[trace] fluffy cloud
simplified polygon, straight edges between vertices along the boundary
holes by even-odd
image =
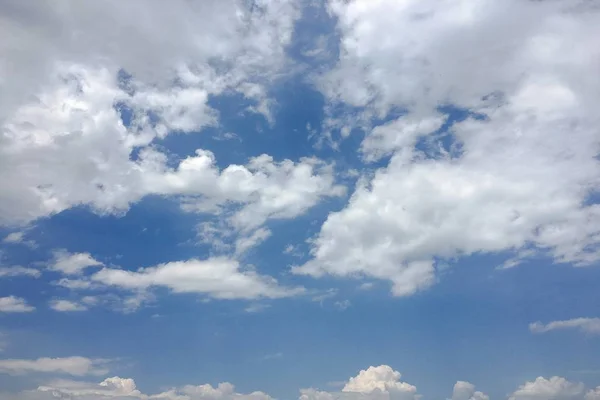
[[[585,400],[600,400],[600,386],[599,386],[594,389],[588,391],[585,396],[584,399]]]
[[[149,400],[153,399],[176,400],[272,400],[272,396],[260,391],[245,394],[237,392],[232,384],[226,382],[213,386],[209,384],[199,385],[188,385],[169,389],[159,394],[146,394],[137,389],[134,379],[114,376],[97,383],[60,379],[51,381],[33,390],[27,390],[16,394],[0,393],[3,399],[16,400],[48,400],[53,399],[86,400]],[[417,391],[416,387],[400,380],[401,374],[385,364],[367,368],[345,382],[341,391],[335,392],[321,391],[313,388],[300,390],[299,400],[417,400],[421,398]],[[549,379],[539,377],[534,381],[525,383],[509,396],[507,400],[595,400],[599,398],[600,388],[587,390],[583,384],[571,382],[561,377],[553,377]],[[488,396],[476,390],[470,382],[458,381],[454,386],[451,400],[489,400]],[[57,372],[78,375],[90,374],[88,364],[82,362],[84,366],[76,368],[29,367],[25,368],[18,367],[19,372]],[[21,363],[25,360],[4,360],[9,362],[16,361]],[[32,362],[42,364],[39,360]]]
[[[291,37],[294,22],[299,13],[294,2],[283,0],[274,1],[213,0],[204,2],[176,1],[167,6],[158,1],[150,2],[134,1],[125,5],[115,0],[101,5],[64,2],[59,6],[31,6],[17,1],[2,5],[1,35],[7,39],[0,48],[0,89],[4,94],[0,108],[1,155],[0,178],[4,193],[0,197],[0,223],[20,223],[56,213],[76,205],[88,205],[99,213],[122,212],[133,202],[148,194],[190,194],[190,186],[183,187],[181,193],[166,180],[175,180],[175,186],[195,174],[197,165],[183,164],[177,174],[169,174],[163,180],[144,176],[157,171],[146,171],[140,163],[130,159],[134,150],[147,147],[155,137],[163,137],[173,131],[194,132],[217,122],[218,114],[208,106],[208,97],[238,92],[246,96],[260,112],[269,113],[265,86],[285,63],[285,48]],[[280,196],[274,200],[266,193],[257,202],[258,211],[286,214],[279,206],[295,199]],[[126,109],[132,120],[125,127],[118,110]],[[256,168],[268,168],[267,159],[257,158]],[[304,206],[293,204],[289,208],[291,213]],[[255,176],[255,181],[268,179]]]
[[[453,392],[451,400],[489,400],[489,397],[483,393],[475,390],[475,386],[469,382],[461,381],[457,381],[453,388]]]
[[[14,399],[25,400],[67,399],[72,400],[148,400],[152,399],[173,400],[273,400],[270,396],[262,392],[254,392],[246,394],[237,393],[234,386],[227,382],[221,383],[215,387],[207,384],[197,386],[187,385],[180,388],[174,388],[164,392],[152,395],[141,393],[137,388],[133,379],[116,377],[106,379],[98,384],[78,381],[58,380],[39,387],[35,390],[22,392]]]
[[[104,264],[96,260],[88,253],[70,253],[64,250],[59,250],[54,252],[54,258],[49,267],[53,270],[69,275],[76,275],[81,273],[86,269],[90,267],[100,267]]]
[[[361,148],[367,162],[392,154],[388,165],[360,181],[346,209],[330,214],[313,243],[312,259],[293,271],[318,277],[326,274],[349,277],[366,276],[390,281],[394,295],[409,295],[436,282],[436,259],[449,259],[476,253],[519,252],[512,264],[518,264],[525,255],[545,254],[557,261],[586,266],[600,259],[600,205],[590,203],[589,194],[600,189],[598,115],[591,105],[599,101],[600,83],[595,72],[599,69],[600,51],[595,39],[600,35],[600,11],[588,2],[460,0],[453,1],[331,0],[328,7],[338,19],[342,50],[337,66],[322,78],[321,87],[331,103],[362,108],[362,118],[368,122],[374,116],[385,116],[391,109],[404,109],[405,115],[367,131]],[[449,132],[439,132],[441,106],[450,105],[469,110],[471,116],[452,125]]]
[[[538,321],[530,324],[529,328],[532,333],[544,333],[555,330],[562,330],[569,329],[578,330],[584,333],[592,335],[600,335],[600,318],[575,318],[575,319],[555,321],[550,322],[546,324]]]
[[[541,377],[536,378],[535,381],[527,382],[519,387],[509,398],[509,400],[568,400],[583,399],[585,391],[584,384],[571,382],[561,377],[554,376],[549,379]]]
[[[9,313],[21,313],[34,311],[35,307],[28,305],[25,299],[13,296],[6,297],[0,297],[0,312]]]
[[[39,358],[34,360],[18,359],[8,359],[0,360],[0,372],[14,375],[32,373],[52,373],[67,374],[75,376],[94,375],[105,375],[108,371],[107,365],[110,360],[100,359],[91,359],[83,357],[75,356],[74,357],[58,358]]]
[[[349,379],[345,384],[341,392],[335,393],[326,392],[313,389],[305,389],[301,390],[300,400],[356,400],[360,399],[379,400],[416,400],[421,397],[417,394],[417,388],[407,383],[400,381],[401,374],[385,364],[377,367],[372,366],[365,370],[360,371],[358,375]]]
[[[280,298],[296,295],[304,292],[303,288],[291,288],[279,286],[274,278],[258,274],[256,271],[248,269],[244,270],[236,260],[224,258],[213,258],[206,260],[192,260],[168,263],[132,271],[106,268],[98,272],[90,278],[94,281],[130,290],[143,290],[153,287],[160,286],[168,288],[177,293],[198,293],[219,299],[253,299],[262,297],[269,298]]]
[[[244,231],[247,238],[269,218],[280,219],[296,217],[325,197],[343,195],[343,188],[335,184],[332,167],[311,157],[295,162],[288,160],[278,162],[266,154],[253,158],[245,165],[231,165],[221,170],[217,167],[215,157],[210,151],[198,149],[195,156],[188,157],[173,168],[168,165],[168,156],[147,145],[161,132],[143,118],[133,127],[125,127],[114,104],[118,101],[127,101],[128,94],[119,88],[116,76],[105,70],[92,70],[71,66],[68,72],[40,97],[39,104],[22,106],[5,125],[5,140],[0,147],[7,165],[13,166],[0,173],[0,182],[4,182],[5,189],[0,199],[0,222],[25,221],[56,213],[78,204],[88,205],[98,213],[122,213],[133,203],[148,195],[174,196],[181,199],[183,208],[188,212],[221,213],[227,204],[243,206],[228,214],[227,225],[230,231]],[[64,262],[93,262],[83,254]],[[141,149],[136,160],[130,159],[134,149]]]
[[[184,209],[188,211],[223,213],[223,205],[231,203],[244,206],[227,216],[228,225],[237,231],[250,232],[256,229],[268,219],[284,219],[296,217],[325,197],[344,195],[344,187],[335,184],[332,166],[312,158],[304,158],[295,163],[289,160],[277,162],[270,156],[263,155],[250,159],[247,165],[231,165],[221,171],[217,168],[215,158],[212,152],[204,150],[197,150],[196,155],[182,160],[177,169],[166,168],[166,159],[164,155],[151,151],[142,154],[143,160],[141,165],[146,171],[144,178],[144,185],[149,193],[165,195],[182,195]]]

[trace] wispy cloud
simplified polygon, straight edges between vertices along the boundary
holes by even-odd
[[[592,335],[600,335],[600,318],[577,318],[573,319],[553,321],[546,324],[539,321],[530,324],[529,329],[532,333],[539,334],[555,330],[563,330],[570,329],[579,330],[580,332]]]

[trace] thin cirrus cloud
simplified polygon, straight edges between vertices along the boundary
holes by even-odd
[[[529,329],[532,333],[539,334],[557,330],[575,330],[585,334],[594,335],[600,335],[600,318],[573,318],[575,319],[553,321],[545,324],[539,321],[530,324]]]

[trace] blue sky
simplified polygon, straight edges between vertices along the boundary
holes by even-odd
[[[65,3],[36,2],[0,5],[0,35],[10,38],[0,51],[0,224],[0,398],[13,400],[250,399],[352,400],[356,399],[549,400],[592,400],[600,398],[600,292],[599,134],[597,113],[600,22],[599,9],[584,1],[571,3],[474,0],[380,1],[214,1],[195,2]]]

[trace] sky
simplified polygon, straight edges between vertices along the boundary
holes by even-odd
[[[0,0],[0,400],[600,400],[600,116],[600,3],[594,0],[151,0],[142,1]]]

